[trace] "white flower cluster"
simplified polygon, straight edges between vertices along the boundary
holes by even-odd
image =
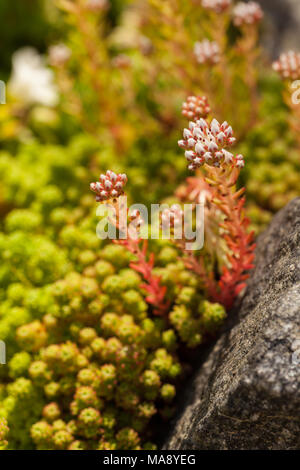
[[[184,129],[183,136],[183,140],[178,141],[178,145],[185,150],[185,157],[189,163],[188,170],[194,170],[205,164],[216,167],[225,166],[235,166],[239,168],[244,167],[244,159],[242,155],[235,156],[225,148],[232,146],[236,141],[232,128],[226,121],[221,124],[214,118],[210,124],[202,118],[196,122],[189,122],[189,129]]]
[[[127,174],[117,174],[109,170],[108,170],[105,175],[103,174],[100,175],[99,182],[91,183],[90,186],[91,191],[96,192],[96,201],[101,202],[114,198],[116,198],[122,195],[124,191],[124,187],[127,182]]]
[[[248,25],[252,25],[261,21],[263,17],[263,12],[259,4],[251,1],[250,3],[240,2],[233,8],[233,21],[236,26]]]
[[[196,120],[201,118],[202,117],[206,118],[207,116],[210,112],[210,107],[207,98],[204,96],[189,96],[182,106],[182,114],[186,117],[191,120]]]
[[[225,11],[231,4],[231,0],[202,0],[202,6],[207,9],[212,10],[217,13],[221,13]]]
[[[52,70],[46,68],[44,60],[33,47],[27,47],[21,49],[14,53],[12,60],[12,75],[9,82],[9,90],[12,95],[26,105],[38,104],[46,106],[55,106],[58,102],[58,93],[54,83],[54,76]]]
[[[220,59],[220,50],[218,44],[214,41],[210,41],[207,39],[205,39],[201,42],[196,42],[194,46],[194,53],[196,57],[198,63],[203,64],[213,64],[211,65],[218,63]]]
[[[279,73],[284,79],[288,78],[289,79],[296,80],[300,78],[300,54],[293,51],[289,51],[280,55],[279,60],[273,63],[273,69]]]
[[[163,210],[161,216],[161,225],[162,229],[167,229],[170,227],[172,228],[181,227],[183,223],[184,218],[184,214],[179,204],[173,204],[170,208],[166,209]]]

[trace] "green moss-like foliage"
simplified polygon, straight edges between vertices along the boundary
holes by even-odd
[[[194,276],[186,272],[183,263],[178,261],[178,251],[165,241],[151,241],[151,248],[156,254],[156,270],[166,288],[171,305],[170,311],[164,318],[155,316],[146,301],[146,292],[141,288],[142,278],[129,266],[134,257],[124,247],[99,240],[95,232],[97,221],[95,204],[91,195],[83,196],[89,176],[86,149],[90,149],[90,140],[80,138],[76,153],[73,142],[62,151],[58,146],[40,146],[35,143],[21,145],[17,159],[4,152],[0,157],[2,228],[0,239],[0,294],[1,298],[0,319],[0,338],[6,342],[8,364],[0,368],[0,416],[6,419],[9,426],[8,449],[154,449],[156,439],[153,420],[170,418],[174,410],[174,402],[185,368],[179,353],[179,346],[194,348],[216,331],[225,314],[223,307],[205,301]],[[25,171],[33,161],[33,172]]]

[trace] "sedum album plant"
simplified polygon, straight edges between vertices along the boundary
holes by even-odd
[[[130,264],[130,267],[142,275],[145,282],[141,286],[147,293],[146,301],[154,307],[153,311],[154,315],[164,315],[168,310],[170,304],[165,299],[167,288],[160,284],[160,279],[152,273],[154,265],[154,256],[153,252],[147,260],[147,250],[148,244],[146,240],[142,241],[139,233],[143,220],[138,210],[134,210],[130,215],[127,213],[127,217],[134,226],[134,229],[128,230],[125,239],[115,239],[114,242],[126,247],[127,250],[135,256],[136,260]],[[127,176],[124,174],[117,174],[108,170],[105,175],[100,175],[100,181],[96,183],[91,183],[90,188],[96,195],[96,201],[102,202],[107,201],[112,201],[112,206],[116,215],[114,223],[119,232],[122,230],[121,221],[121,214],[122,208],[119,207],[117,199],[124,193],[123,189],[127,181]]]
[[[192,171],[203,169],[193,180],[189,180],[181,200],[186,200],[196,204],[202,202],[206,203],[205,212],[204,227],[207,237],[207,252],[199,258],[192,252],[184,248],[186,240],[174,240],[178,247],[183,252],[185,265],[199,276],[208,297],[224,305],[227,309],[231,308],[236,297],[245,286],[245,281],[249,276],[248,272],[253,266],[255,244],[253,243],[254,233],[247,230],[250,222],[245,215],[243,189],[235,189],[240,170],[244,165],[244,157],[240,154],[235,155],[228,150],[236,142],[232,128],[226,121],[221,124],[215,119],[210,121],[205,119],[210,109],[206,97],[197,97],[191,96],[183,105],[183,114],[193,119],[183,133],[183,139],[178,142],[179,146],[185,150],[185,156],[188,162],[188,169]],[[141,286],[150,294],[146,300],[155,306],[154,313],[163,315],[169,304],[164,302],[165,290],[159,289],[159,280],[151,274],[154,264],[153,252],[149,256],[149,260],[147,264],[147,243],[140,249],[141,238],[132,237],[129,230],[126,240],[114,240],[123,245],[136,256],[137,261],[131,264],[131,267],[142,274],[146,283]],[[128,176],[107,171],[106,175],[100,175],[99,183],[91,183],[91,190],[96,193],[96,201],[111,201],[116,215],[116,227],[120,230],[120,214],[117,208],[117,199],[122,193]],[[176,205],[162,212],[162,227],[169,222],[172,228],[185,223],[181,207]],[[142,222],[139,212],[130,217],[137,220],[139,228]]]
[[[189,124],[189,129],[184,129],[183,140],[178,141],[179,147],[184,148],[189,170],[195,171],[201,167],[202,171],[194,178],[189,180],[181,199],[199,203],[204,197],[207,203],[204,223],[206,232],[209,255],[208,259],[200,261],[193,256],[189,256],[186,262],[187,266],[198,274],[202,280],[207,291],[209,298],[221,302],[227,309],[232,306],[235,298],[244,287],[249,271],[253,266],[254,254],[254,232],[248,232],[249,220],[245,214],[245,200],[242,196],[244,192],[243,188],[237,190],[236,185],[240,171],[244,166],[244,157],[240,154],[235,155],[228,150],[236,142],[232,128],[226,121],[221,124],[215,119],[209,120],[195,116]],[[188,105],[192,111],[197,103],[197,98],[191,97],[183,106],[183,113],[186,114],[186,108]]]
[[[258,74],[259,52],[257,39],[262,13],[256,2],[235,2],[228,0],[138,0],[121,2],[121,14],[116,15],[116,3],[103,0],[56,0],[63,27],[60,38],[49,48],[48,63],[55,72],[57,88],[43,58],[31,51],[25,66],[36,65],[35,90],[26,82],[26,96],[6,107],[0,107],[0,137],[3,144],[0,153],[0,339],[6,343],[8,363],[0,368],[0,449],[93,449],[102,450],[155,449],[160,443],[162,424],[173,416],[178,396],[199,353],[198,347],[214,338],[236,298],[243,289],[253,263],[254,248],[252,226],[257,231],[267,224],[272,214],[299,193],[299,149],[288,125],[289,111],[281,96],[283,85],[276,74]],[[138,211],[128,212],[125,218],[135,230],[129,231],[127,238],[109,242],[98,238],[94,230],[98,222],[93,195],[87,191],[88,182],[100,172],[101,178],[90,186],[99,204],[109,203],[116,208],[115,228],[117,233],[123,228],[118,212],[125,193],[129,200],[149,204],[168,197],[169,207],[161,213],[161,230],[170,227],[171,239],[143,240],[143,232],[149,230]],[[205,241],[202,250],[187,250],[187,240],[175,238],[175,231],[184,224],[184,204],[191,204],[194,224],[198,205],[203,208]],[[298,54],[287,54],[276,67],[286,81],[298,80]],[[15,89],[21,90],[22,74],[15,74]],[[243,187],[247,188],[247,208],[253,223],[249,227]],[[176,143],[185,118],[187,122],[178,147]],[[41,99],[52,90],[52,100]],[[294,123],[298,111],[293,109]]]

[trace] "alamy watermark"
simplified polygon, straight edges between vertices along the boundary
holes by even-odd
[[[291,83],[291,89],[294,90],[295,90],[292,94],[292,102],[295,106],[296,105],[300,104],[300,80],[297,80]]]
[[[6,364],[6,345],[4,341],[0,340],[0,365],[2,365]]]
[[[204,198],[198,204],[184,204],[182,207],[178,205],[169,206],[168,204],[151,204],[150,210],[143,204],[133,204],[128,209],[126,196],[120,196],[115,203],[110,203],[100,204],[97,209],[96,215],[102,219],[97,223],[96,234],[99,239],[125,240],[129,237],[132,239],[171,239],[184,241],[185,250],[200,250],[204,244],[204,206],[205,202]],[[131,216],[138,213],[138,223],[136,218]]]
[[[4,81],[0,80],[0,104],[6,104],[6,85]]]
[[[293,342],[291,346],[292,351],[293,351],[291,359],[292,360],[292,364],[296,365],[300,365],[300,338],[293,341]]]

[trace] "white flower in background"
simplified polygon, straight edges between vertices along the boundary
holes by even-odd
[[[220,50],[218,44],[214,41],[210,41],[207,39],[205,39],[201,42],[196,42],[194,46],[194,53],[196,57],[197,62],[200,64],[208,64],[213,65],[218,63],[220,59]]]
[[[300,53],[295,52],[291,50],[286,53],[282,53],[279,58],[279,60],[273,63],[273,69],[279,73],[284,79],[296,79],[294,80],[300,79]]]
[[[259,4],[252,1],[248,3],[243,2],[239,2],[233,9],[233,21],[236,26],[251,25],[258,23],[261,21],[264,15],[262,10]]]
[[[8,85],[10,93],[16,98],[25,104],[38,104],[46,106],[55,106],[58,102],[58,92],[55,86],[53,78],[54,78],[53,72],[45,66],[44,58],[33,48],[27,47],[21,49],[14,53],[12,60],[12,74]]]
[[[207,99],[205,96],[189,96],[182,106],[182,114],[189,119],[194,121],[199,119],[202,118],[206,118],[208,114],[209,114],[211,110]]]

